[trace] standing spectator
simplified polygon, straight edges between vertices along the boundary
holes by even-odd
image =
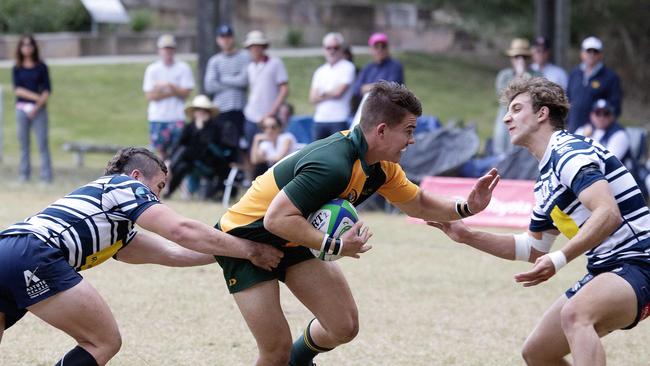
[[[402,84],[404,83],[403,65],[390,57],[388,36],[383,33],[373,33],[367,42],[371,49],[373,61],[363,67],[353,86],[353,94],[360,96],[365,95],[372,87],[375,83],[381,80],[392,81]]]
[[[539,37],[535,39],[532,49],[532,58],[533,62],[531,65],[531,69],[540,73],[547,79],[559,85],[566,90],[568,83],[568,75],[564,69],[550,62],[550,49],[551,47],[549,41],[543,37]]]
[[[287,73],[283,63],[279,58],[269,56],[266,51],[269,46],[269,42],[264,33],[257,30],[248,33],[244,45],[249,50],[252,60],[247,69],[249,88],[248,100],[244,110],[246,120],[245,133],[249,144],[258,130],[258,126],[264,117],[276,115],[280,107],[284,102],[289,92]]]
[[[254,137],[260,130],[259,125],[264,117],[276,115],[280,107],[284,102],[289,93],[288,76],[283,63],[279,58],[269,56],[266,51],[270,43],[263,32],[255,30],[248,33],[243,45],[249,50],[252,60],[247,69],[249,88],[248,100],[244,110],[244,114],[246,119],[244,131],[247,145],[249,149]],[[247,174],[246,181],[252,180],[253,176],[252,166],[247,164],[246,172]]]
[[[530,45],[528,39],[516,38],[511,41],[510,47],[505,53],[510,59],[511,67],[503,69],[498,73],[495,82],[496,95],[500,95],[502,91],[512,80],[520,78],[528,78],[532,76],[541,76],[541,74],[532,70],[529,66],[531,55]],[[494,125],[492,144],[492,151],[493,155],[498,155],[507,152],[512,146],[508,132],[503,122],[503,118],[507,110],[507,106],[501,104],[498,109]]]
[[[613,105],[615,117],[619,117],[621,113],[621,104],[622,94],[619,76],[612,70],[603,65],[603,44],[601,40],[595,37],[588,37],[581,44],[581,63],[570,72],[567,93],[571,107],[568,118],[568,131],[573,132],[589,121],[589,113],[594,102],[599,99],[605,99]]]
[[[315,140],[327,137],[338,131],[345,130],[349,127],[348,120],[350,113],[350,100],[352,96],[351,86],[355,77],[355,65],[344,58],[343,50],[344,38],[340,33],[328,33],[323,39],[323,44],[326,62],[315,71],[312,80],[309,98],[310,102],[316,105],[314,117],[313,136]]]
[[[51,91],[48,68],[39,56],[38,46],[32,35],[24,35],[20,37],[16,51],[16,63],[12,71],[14,92],[16,96],[16,115],[18,139],[21,147],[19,173],[21,182],[29,181],[31,173],[30,152],[30,131],[33,126],[40,154],[41,168],[40,178],[47,183],[51,183],[53,178],[48,139],[48,123],[47,104]]]
[[[218,27],[216,41],[222,51],[209,59],[204,80],[204,88],[206,93],[213,94],[213,104],[221,110],[218,120],[221,124],[229,122],[237,126],[237,134],[230,137],[238,144],[244,132],[244,117],[243,110],[246,104],[246,91],[248,84],[247,66],[250,62],[249,53],[236,48],[233,29],[228,24]]]
[[[176,41],[172,34],[164,34],[159,37],[157,44],[160,60],[151,64],[146,68],[143,85],[143,90],[149,103],[148,110],[148,119],[150,126],[150,143],[162,159],[168,159],[171,147],[179,136],[184,125],[184,103],[194,87],[194,81],[191,69],[187,63],[175,60]]]

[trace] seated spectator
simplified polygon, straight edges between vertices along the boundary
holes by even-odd
[[[645,182],[648,175],[646,167],[638,163],[632,154],[630,137],[625,128],[617,122],[616,117],[614,104],[605,99],[598,99],[592,106],[590,114],[590,122],[577,129],[576,134],[591,138],[602,145],[613,154],[625,165],[637,182],[644,196],[648,198],[648,189]]]
[[[196,182],[202,178],[208,181],[207,192],[203,192],[204,198],[210,198],[218,191],[229,171],[230,165],[236,154],[236,142],[232,146],[225,143],[223,136],[227,135],[229,129],[236,129],[238,126],[220,126],[216,120],[219,111],[205,95],[197,95],[185,110],[187,118],[191,121],[184,126],[178,143],[173,147],[170,161],[166,164],[170,167],[170,178],[167,191],[163,198],[169,198],[178,187],[186,176],[192,176]],[[214,183],[214,178],[218,178],[218,183]]]
[[[295,136],[288,132],[284,132],[284,126],[277,117],[267,116],[262,120],[261,125],[263,132],[255,135],[251,147],[251,154],[250,158],[251,162],[255,167],[255,176],[261,175],[271,166],[283,158],[296,150],[297,142]]]

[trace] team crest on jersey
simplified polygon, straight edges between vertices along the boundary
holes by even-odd
[[[591,83],[592,88],[595,89],[599,89],[601,85],[600,81],[596,80],[593,80]]]
[[[134,194],[135,194],[136,198],[141,198],[145,199],[149,201],[157,201],[156,197],[152,192],[147,189],[143,187],[137,187]]]
[[[358,196],[357,190],[353,189],[352,190],[349,194],[348,193],[347,200],[353,203],[357,200]]]
[[[28,296],[32,299],[41,295],[51,290],[50,289],[46,281],[39,278],[36,274],[38,267],[34,271],[26,270],[24,272],[24,276],[26,287],[26,291]]]

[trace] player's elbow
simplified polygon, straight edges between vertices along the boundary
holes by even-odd
[[[277,231],[279,226],[279,220],[273,215],[268,214],[264,217],[263,224],[265,229],[270,232],[277,235]]]

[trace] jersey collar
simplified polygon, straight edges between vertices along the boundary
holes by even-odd
[[[368,149],[368,146],[364,136],[359,125],[357,125],[351,132],[348,136],[359,155],[359,159],[363,170],[366,176],[370,176],[371,169],[375,166],[369,166],[365,160],[365,156]]]

